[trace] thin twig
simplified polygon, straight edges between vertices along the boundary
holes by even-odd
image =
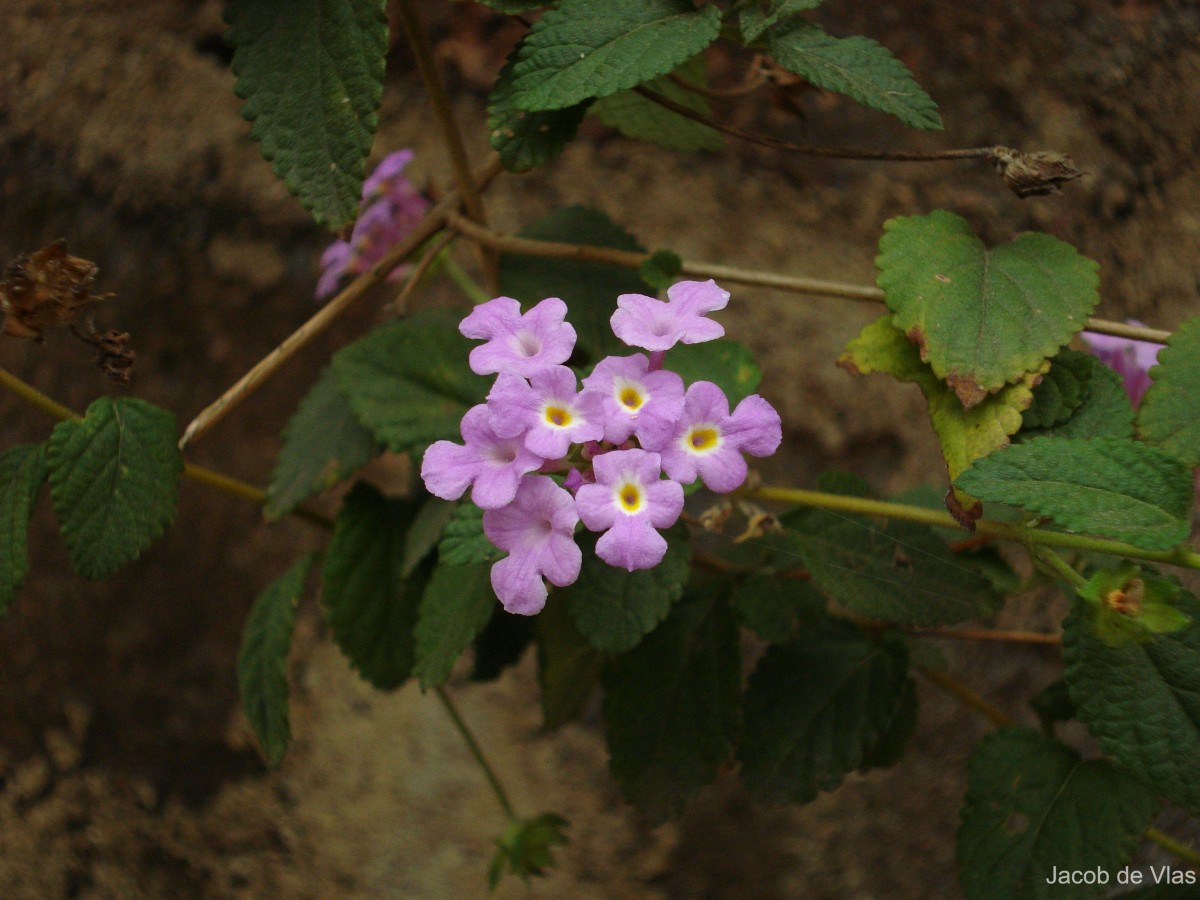
[[[443,686],[439,686],[434,689],[437,696],[476,762],[483,772],[506,817],[510,820],[517,818],[513,808],[501,783],[485,757],[479,744],[461,716],[457,708]]]
[[[405,240],[398,244],[366,272],[359,276],[197,416],[187,427],[179,443],[180,450],[199,438],[257,389],[298,351],[326,329],[341,315],[350,308],[371,288],[385,279],[429,238],[444,227],[460,200],[459,191],[450,192],[431,209]],[[494,155],[475,177],[475,184],[482,189],[503,169],[499,159]]]
[[[1014,726],[1015,720],[1005,712],[992,704],[977,693],[946,674],[923,666],[916,666],[916,670],[926,678],[985,716],[998,727]]]
[[[692,82],[675,73],[669,75],[670,80],[691,93],[713,99],[723,99],[740,97],[751,93],[760,88],[767,80],[765,74],[760,65],[754,65],[748,71],[740,84],[725,88],[716,88]]]
[[[415,265],[412,271],[406,279],[400,291],[390,305],[392,311],[398,316],[403,315],[412,296],[429,270],[437,261],[438,257],[444,249],[456,239],[456,235],[450,231],[446,231],[439,236]]]
[[[487,244],[501,252],[538,257],[604,263],[627,268],[639,268],[653,254],[591,245],[552,242],[503,234],[481,228],[455,212],[449,218],[450,225],[466,237]],[[786,292],[884,303],[885,295],[881,288],[797,276],[793,276],[685,259],[681,261],[680,274],[697,277],[718,279],[725,282],[777,289]],[[1086,320],[1086,330],[1120,337],[1165,344],[1173,333],[1163,330],[1091,317]]]
[[[462,194],[464,205],[471,219],[484,227],[488,225],[485,207],[480,192],[475,185],[461,132],[457,124],[415,5],[414,0],[399,0],[398,9],[421,77],[427,92],[454,170],[458,187]],[[476,245],[485,282],[494,295],[498,292],[498,261],[496,255],[488,248]]]
[[[1172,836],[1165,833],[1154,827],[1149,827],[1143,833],[1143,837],[1157,844],[1186,862],[1194,869],[1200,870],[1200,853]]]

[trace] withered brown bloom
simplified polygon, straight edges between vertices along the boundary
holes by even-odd
[[[1047,151],[1024,152],[1010,148],[998,146],[992,149],[991,157],[1002,177],[1018,197],[1040,196],[1058,192],[1062,184],[1080,178],[1083,173],[1076,168],[1071,158],[1062,153]]]
[[[44,331],[76,322],[99,302],[111,298],[113,294],[94,294],[92,287],[98,267],[88,260],[68,255],[65,241],[60,239],[27,256],[18,256],[8,264],[0,281],[0,310],[5,315],[1,332],[19,338],[40,340]]]

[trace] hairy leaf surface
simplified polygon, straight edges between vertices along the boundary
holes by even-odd
[[[6,613],[16,588],[21,584],[28,570],[27,543],[28,526],[34,501],[47,475],[43,445],[26,444],[12,447],[0,454],[0,617]]]
[[[496,608],[497,600],[490,583],[490,565],[485,563],[453,565],[440,560],[422,598],[416,630],[416,665],[414,671],[423,689],[443,684],[449,677],[454,664],[460,655],[484,629]]]

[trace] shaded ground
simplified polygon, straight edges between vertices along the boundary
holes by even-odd
[[[35,518],[32,574],[0,631],[0,893],[7,897],[483,896],[483,872],[501,817],[437,705],[412,688],[381,696],[360,684],[325,638],[314,605],[305,606],[293,659],[295,747],[280,773],[264,774],[237,713],[233,663],[243,618],[256,591],[318,537],[296,524],[264,526],[248,504],[187,486],[177,526],[139,562],[108,583],[88,584],[70,574],[44,498]],[[816,162],[743,147],[699,160],[612,138],[595,126],[545,174],[499,180],[488,199],[495,224],[513,229],[568,201],[598,205],[646,243],[697,258],[869,284],[882,220],[942,206],[964,214],[993,241],[1030,226],[1056,233],[1102,263],[1105,313],[1170,327],[1199,310],[1200,13],[1192,3],[1047,2],[1027,5],[913,1],[829,12],[831,31],[874,35],[903,57],[942,106],[947,133],[917,136],[830,98],[810,97],[807,127],[793,135],[859,145],[1051,147],[1069,152],[1090,175],[1061,197],[1020,203],[989,173],[966,167]],[[0,63],[0,259],[66,235],[74,251],[102,265],[102,287],[121,296],[104,321],[131,330],[140,355],[135,392],[188,419],[309,315],[321,237],[270,174],[239,119],[219,35],[219,3],[9,0],[0,15],[8,49]],[[531,659],[493,685],[454,684],[456,694],[523,811],[558,810],[573,822],[562,868],[532,892],[543,897],[954,897],[953,841],[966,755],[985,726],[925,685],[920,726],[909,757],[892,771],[859,778],[803,809],[755,807],[729,780],[704,793],[678,825],[645,831],[609,781],[595,718],[551,736],[539,735]],[[916,393],[875,379],[854,381],[831,365],[841,346],[878,308],[741,289],[725,320],[731,333],[761,354],[765,393],[783,412],[786,449],[767,474],[801,486],[830,465],[852,467],[889,489],[937,476],[936,455]],[[366,304],[195,448],[192,458],[261,484],[269,472],[281,426],[329,352],[370,325],[378,304]],[[85,349],[60,334],[41,347],[0,343],[0,364],[79,410],[105,390]],[[418,149],[417,174],[449,182],[403,47],[393,52],[377,156],[402,145]],[[1003,702],[1051,679],[1048,651],[948,646],[952,670]],[[45,438],[49,424],[35,412],[0,397],[5,444]],[[478,124],[482,108],[466,61],[458,88],[461,121]],[[437,14],[440,35],[472,30],[464,5]],[[784,127],[782,113],[732,113],[760,127]],[[1036,598],[1023,613],[1053,619]],[[498,896],[526,895],[511,883]]]

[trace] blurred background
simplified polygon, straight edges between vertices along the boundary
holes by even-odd
[[[324,537],[296,520],[266,526],[253,504],[184,483],[178,523],[137,562],[107,582],[87,583],[71,572],[44,492],[31,526],[31,570],[0,630],[0,895],[7,897],[483,897],[485,868],[504,822],[480,775],[434,700],[410,686],[386,696],[358,681],[326,636],[316,601],[303,601],[291,661],[293,749],[280,770],[267,772],[238,710],[234,665],[243,619],[257,591]],[[965,216],[990,243],[1031,227],[1066,239],[1102,265],[1102,315],[1170,328],[1200,311],[1200,7],[1175,0],[958,0],[863,4],[829,0],[819,19],[835,35],[867,34],[891,48],[941,106],[945,133],[916,133],[843,99],[810,91],[797,96],[801,116],[759,95],[715,107],[725,121],[813,143],[926,149],[997,144],[1067,152],[1087,174],[1059,196],[1018,201],[992,173],[973,163],[891,164],[814,160],[738,143],[706,156],[680,155],[618,137],[593,119],[557,162],[528,176],[500,176],[486,197],[493,226],[512,231],[569,202],[599,207],[651,248],[669,247],[684,257],[868,284],[884,219],[943,207]],[[129,331],[138,356],[131,388],[112,387],[95,368],[90,349],[62,332],[40,344],[0,338],[0,365],[77,410],[104,393],[127,391],[176,412],[182,426],[313,312],[318,257],[328,240],[274,178],[238,112],[218,0],[4,0],[0,15],[0,263],[62,237],[74,253],[100,265],[97,289],[118,295],[99,310],[100,325]],[[728,776],[702,794],[679,823],[647,830],[609,780],[598,714],[553,734],[541,733],[532,654],[487,685],[456,676],[450,687],[524,814],[553,810],[572,821],[559,869],[530,889],[506,882],[497,897],[955,897],[954,840],[968,754],[988,723],[921,683],[921,721],[907,758],[893,770],[857,777],[805,808],[755,806]],[[843,343],[880,312],[878,306],[737,288],[724,320],[731,335],[757,351],[765,373],[762,391],[783,413],[786,445],[765,472],[776,482],[808,487],[817,471],[850,467],[887,492],[943,477],[917,390],[882,379],[853,379],[833,365]],[[379,320],[395,288],[378,290],[187,453],[190,460],[263,485],[279,448],[279,431],[331,353]],[[489,82],[523,29],[469,1],[422,4],[474,160],[486,156],[485,105]],[[417,150],[409,174],[438,191],[452,183],[401,29],[395,27],[374,161],[402,146]],[[944,645],[951,672],[1030,723],[1024,699],[1056,677],[1057,655],[1044,647]],[[45,439],[53,422],[7,395],[0,396],[2,446]],[[1007,611],[1001,623],[1052,626],[1062,617],[1061,600],[1035,595]],[[715,82],[733,83],[748,59],[717,52],[710,62]],[[439,280],[415,298],[417,306],[462,302]],[[402,483],[403,473],[385,459],[370,475],[381,483]]]

